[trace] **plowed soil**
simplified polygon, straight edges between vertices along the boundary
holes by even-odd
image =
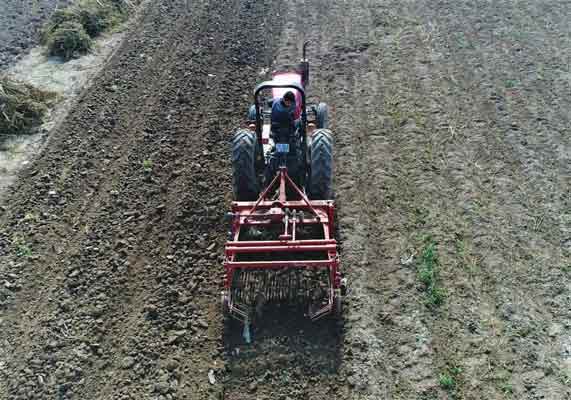
[[[566,1],[415,1],[195,1],[149,1],[123,44],[52,138],[46,151],[25,171],[3,201],[0,226],[0,398],[17,399],[559,399],[571,399],[571,140],[570,3]],[[336,195],[343,266],[350,285],[344,322],[307,323],[288,316],[269,316],[248,347],[239,339],[240,332],[225,332],[218,305],[222,268],[220,263],[227,225],[222,220],[231,198],[229,146],[232,130],[243,121],[255,83],[265,78],[263,71],[296,62],[305,39],[311,39],[311,98],[329,102],[336,145]],[[427,243],[433,243],[437,259],[434,279],[444,296],[441,305],[431,305],[418,273]],[[217,382],[208,382],[211,369]]]

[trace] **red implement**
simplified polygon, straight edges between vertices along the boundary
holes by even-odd
[[[310,200],[288,175],[286,167],[281,167],[272,181],[255,202],[239,201],[232,202],[232,227],[230,240],[226,243],[224,268],[226,272],[222,297],[224,312],[246,323],[251,322],[255,315],[260,313],[265,304],[273,302],[294,302],[307,304],[306,315],[314,321],[333,312],[341,312],[341,278],[336,240],[331,237],[334,230],[334,202],[330,200]],[[288,196],[297,198],[288,201]]]

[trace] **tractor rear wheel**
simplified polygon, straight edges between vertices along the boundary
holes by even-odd
[[[329,125],[328,120],[328,107],[326,103],[319,103],[316,110],[316,118],[317,128],[320,129],[328,129]]]
[[[253,201],[257,199],[259,194],[259,187],[255,168],[256,146],[256,136],[254,132],[240,128],[235,134],[232,143],[233,188],[236,201]]]
[[[321,200],[327,200],[332,198],[332,179],[333,157],[333,138],[330,130],[324,129],[320,129],[313,132],[310,148],[310,155],[311,161],[310,166],[309,181],[307,186],[308,190],[308,195],[310,199]]]

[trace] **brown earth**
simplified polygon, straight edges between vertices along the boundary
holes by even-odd
[[[567,2],[403,1],[179,1],[150,2],[128,38],[52,139],[50,145],[5,198],[0,223],[0,398],[173,399],[567,399],[571,398],[571,252],[570,25],[571,5]],[[251,91],[263,68],[280,66],[298,58],[300,42],[312,38],[312,95],[330,103],[336,143],[336,193],[344,266],[351,287],[344,325],[328,321],[313,325],[285,316],[273,316],[255,332],[255,344],[246,347],[234,331],[224,333],[218,307],[221,250],[226,228],[222,218],[230,199],[228,140],[246,111]],[[435,284],[445,292],[443,304],[432,307],[417,273],[427,241],[434,242],[437,256]],[[217,382],[210,386],[207,374],[213,368]]]

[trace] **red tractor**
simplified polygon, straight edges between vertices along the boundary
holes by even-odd
[[[225,272],[222,304],[224,313],[244,322],[247,326],[260,316],[266,305],[273,303],[301,306],[308,317],[315,320],[333,313],[340,316],[344,283],[339,268],[339,257],[334,232],[334,203],[332,199],[333,137],[328,127],[328,109],[325,103],[306,105],[306,89],[309,78],[309,65],[305,56],[307,43],[303,47],[303,59],[295,71],[274,73],[272,80],[261,83],[254,89],[254,102],[248,113],[247,129],[240,129],[235,133],[232,144],[234,202],[230,213],[231,229],[225,249]],[[278,142],[271,128],[271,100],[282,96],[287,91],[292,91],[296,98],[295,117],[297,121],[287,141]]]

